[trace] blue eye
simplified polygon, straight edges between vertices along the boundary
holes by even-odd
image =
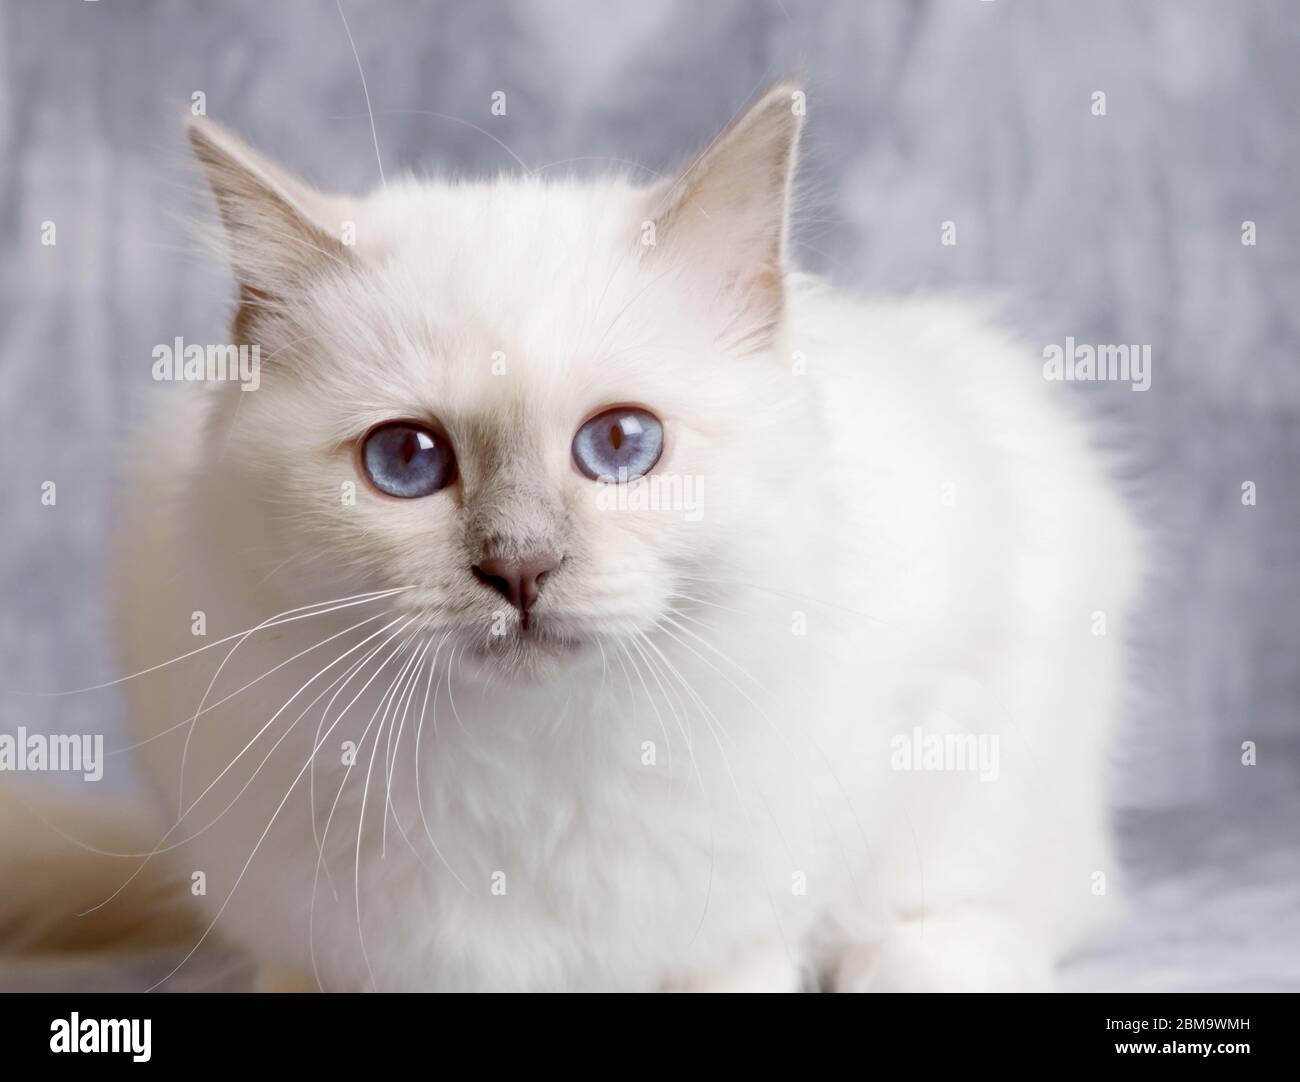
[[[365,440],[361,456],[362,464],[368,477],[380,491],[399,498],[416,498],[430,495],[449,485],[456,477],[456,461],[450,445],[445,438],[429,429],[411,422],[392,422],[372,430]]]
[[[602,412],[584,423],[575,435],[572,446],[574,461],[582,473],[592,479],[622,483],[641,477],[652,469],[661,455],[663,443],[662,423],[646,410],[634,407],[617,407]]]

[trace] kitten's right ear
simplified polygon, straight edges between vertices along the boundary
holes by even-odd
[[[699,268],[734,301],[747,329],[743,339],[756,346],[769,342],[781,318],[785,302],[789,213],[802,113],[802,91],[797,83],[781,82],[771,88],[675,180],[651,192],[651,220],[657,222],[661,241],[688,265]]]
[[[242,288],[264,297],[285,297],[332,268],[346,268],[354,261],[350,249],[336,236],[344,215],[341,201],[324,195],[263,157],[229,131],[207,118],[191,117],[187,124],[187,135],[210,183],[227,237],[233,269]]]

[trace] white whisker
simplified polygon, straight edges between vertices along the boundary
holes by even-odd
[[[81,688],[55,692],[13,692],[15,694],[33,697],[60,697],[104,689],[143,676],[259,630],[263,630],[338,610],[327,609],[319,613],[311,613],[286,619],[280,619],[323,605],[332,605],[336,602],[355,601],[360,604],[389,597],[414,587],[401,587],[303,606],[287,610],[247,630],[235,633],[164,662],[114,680]]]
[[[325,672],[348,655],[344,654],[337,658],[307,681],[273,715],[235,757],[166,831],[152,851],[142,854],[103,854],[127,857],[143,857],[142,862],[108,898],[77,915],[84,916],[108,904],[138,876],[150,859],[188,843],[209,829],[229,811],[252,783],[270,756],[306,713],[328,690],[323,691],[300,715],[272,747],[252,775],[236,795],[216,817],[193,834],[170,845],[162,845],[171,834],[235,765],[246,751],[251,747],[298,695]],[[368,639],[350,649],[348,653],[360,648]],[[384,633],[384,628],[369,637]]]
[[[243,878],[256,855],[297,786],[308,770],[312,760],[322,745],[318,745],[311,750],[309,757],[291,783],[285,793],[241,868],[234,884],[224,899],[213,918],[190,951],[166,974],[145,991],[152,991],[169,979],[184,966],[205,941],[223,914],[241,883]],[[334,727],[332,725],[330,730],[321,740],[327,740]],[[358,695],[364,692],[364,687]],[[339,722],[336,718],[335,726]],[[368,681],[366,687],[370,686]]]
[[[315,903],[320,871],[325,859],[325,847],[332,821],[351,773],[379,710],[378,705],[357,742],[356,754],[347,765],[322,831],[314,875],[309,914],[309,945],[311,949],[313,970],[319,985],[319,979],[314,952],[314,921]],[[387,656],[358,692],[343,709],[314,749],[302,772],[306,772],[319,749],[351,708],[360,698],[393,658],[403,651],[417,632],[412,632]],[[403,630],[417,619],[412,617]],[[381,696],[380,705],[385,700]],[[371,979],[373,985],[373,973]]]

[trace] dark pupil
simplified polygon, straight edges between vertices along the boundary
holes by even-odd
[[[404,423],[393,423],[377,429],[368,438],[364,448],[364,465],[367,472],[380,490],[391,495],[408,498],[428,495],[441,489],[454,479],[455,463],[449,448],[428,430]]]
[[[620,424],[616,423],[610,428],[610,440],[615,450],[619,450],[623,442],[623,432]]]

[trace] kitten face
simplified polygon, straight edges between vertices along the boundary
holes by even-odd
[[[421,616],[433,633],[511,668],[536,673],[600,639],[642,633],[739,562],[771,482],[785,474],[799,400],[787,364],[776,357],[770,259],[741,236],[741,262],[714,259],[688,221],[674,227],[671,244],[645,243],[645,223],[696,218],[720,227],[725,214],[710,216],[667,188],[639,189],[621,182],[548,184],[530,179],[483,185],[394,184],[365,201],[318,208],[310,243],[335,259],[284,288],[285,270],[249,259],[245,283],[271,302],[247,306],[239,322],[264,355],[261,388],[244,397],[226,448],[249,477],[268,528],[287,552],[308,550],[315,573],[333,584],[345,579],[373,588],[406,587],[396,606]],[[592,479],[574,463],[574,434],[591,417],[615,406],[638,407],[662,423],[662,452],[648,475],[621,483]],[[428,495],[402,499],[379,490],[367,477],[364,440],[378,425],[406,421],[429,432],[455,456],[454,480]],[[526,610],[485,572],[541,556],[547,570]],[[332,213],[353,224],[357,243],[346,251],[329,244],[324,220]]]
[[[321,284],[287,323],[268,323],[258,332],[265,354],[283,350],[264,371],[262,387],[243,402],[235,434],[241,459],[255,469],[259,492],[286,544],[322,552],[373,587],[414,586],[401,600],[483,651],[524,661],[600,634],[650,629],[680,592],[691,593],[727,554],[727,530],[743,527],[754,478],[777,476],[790,432],[780,432],[790,377],[768,354],[739,354],[720,345],[730,313],[700,304],[695,280],[644,256],[637,243],[645,192],[536,188],[515,194],[489,226],[456,234],[457,222],[473,219],[480,192],[409,191],[370,217],[358,207],[359,236],[379,240],[377,254],[363,252],[352,279]],[[406,500],[386,495],[367,482],[359,458],[360,442],[377,425],[397,419],[422,423],[443,432],[456,458],[456,480],[431,495]],[[663,423],[663,452],[649,475],[622,485],[587,478],[573,462],[573,438],[584,420],[616,404],[642,406]],[[554,553],[561,565],[547,576],[524,634],[520,612],[471,573],[485,558]],[[505,257],[484,261],[480,248]],[[356,503],[340,498],[352,485]]]

